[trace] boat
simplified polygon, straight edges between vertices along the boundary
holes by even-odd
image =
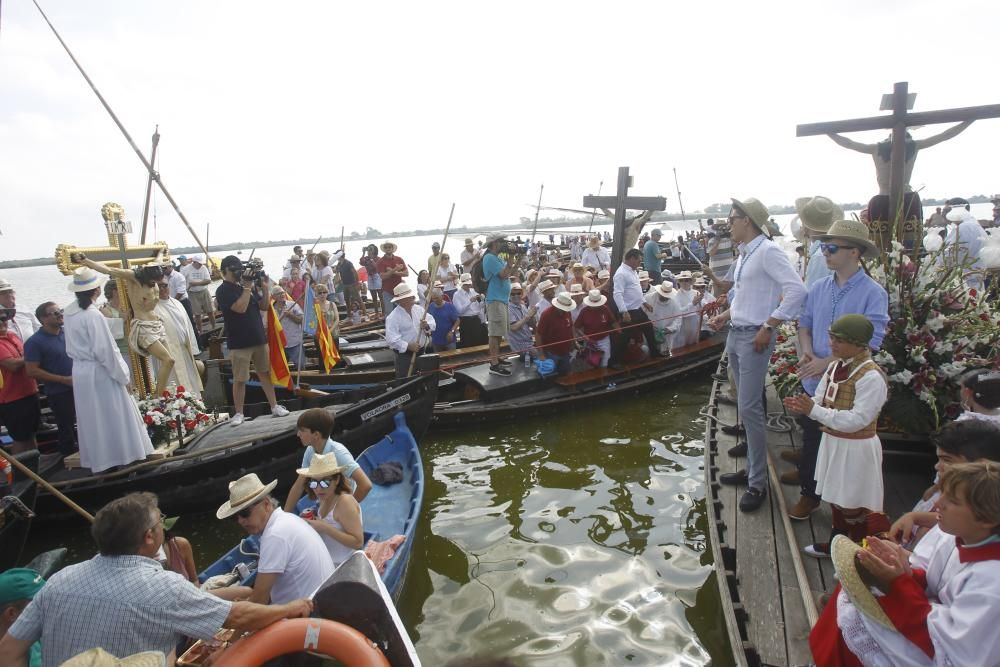
[[[15,566],[20,559],[29,534],[32,521],[35,515],[35,508],[38,489],[36,482],[25,475],[17,468],[13,468],[13,483],[7,486],[5,478],[0,485],[0,490],[5,489],[0,500],[0,572]],[[16,455],[17,460],[33,471],[37,471],[40,454],[36,448]],[[6,464],[6,460],[0,459],[0,464]]]
[[[162,459],[135,463],[113,472],[94,475],[85,468],[61,469],[47,473],[50,483],[88,511],[95,512],[111,500],[134,491],[149,491],[158,495],[160,508],[171,515],[202,511],[204,507],[223,502],[228,496],[228,483],[243,474],[256,473],[263,479],[278,479],[280,491],[290,487],[303,452],[295,430],[298,410],[285,417],[250,419],[236,429],[224,422],[211,426]],[[393,382],[378,391],[378,395],[356,402],[322,406],[337,412],[333,437],[346,446],[356,456],[395,428],[394,415],[403,412],[416,437],[422,436],[428,427],[437,393],[436,377],[428,375]],[[50,494],[41,492],[36,503],[39,520],[66,519],[72,512]]]

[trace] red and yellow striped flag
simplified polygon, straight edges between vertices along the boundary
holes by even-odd
[[[273,385],[286,387],[290,390],[294,388],[292,376],[289,369],[284,349],[287,340],[274,308],[273,303],[269,308],[267,317],[268,321],[267,331],[270,368],[270,378]]]
[[[335,342],[329,329],[321,309],[321,304],[315,302],[314,307],[316,315],[316,332],[314,336],[320,356],[327,372],[331,372],[334,367],[341,358]]]

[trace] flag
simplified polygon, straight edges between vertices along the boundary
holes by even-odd
[[[311,285],[307,285],[305,292],[305,297],[303,309],[304,318],[303,325],[303,330],[305,334],[312,336],[316,335],[318,320],[323,319],[319,310],[314,307],[320,305],[315,303],[315,298]]]
[[[321,311],[321,307],[318,303],[314,305],[313,313],[316,317],[317,330],[314,336],[319,353],[327,372],[331,372],[334,366],[338,363],[341,358],[335,342],[324,318]]]
[[[294,388],[284,349],[287,340],[272,303],[268,310],[268,324],[267,328],[270,369],[270,378],[273,385],[286,387],[290,390]]]

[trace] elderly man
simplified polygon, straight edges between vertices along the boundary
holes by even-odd
[[[545,310],[551,306],[551,303],[557,293],[558,284],[554,283],[550,279],[546,279],[538,283],[535,293],[538,297],[535,305],[537,313],[537,317],[540,319]]]
[[[654,285],[658,284],[661,280],[660,274],[662,270],[662,260],[669,256],[666,252],[662,251],[659,242],[662,236],[662,230],[658,228],[653,228],[650,233],[650,239],[643,245],[643,267],[647,270],[651,277],[651,281]]]
[[[750,198],[743,201],[733,199],[729,219],[733,243],[740,243],[740,256],[735,265],[734,286],[729,309],[711,319],[711,327],[717,331],[728,323],[730,328],[727,344],[728,357],[736,382],[739,411],[747,432],[748,452],[748,468],[742,471],[720,475],[720,482],[732,485],[746,484],[748,488],[738,504],[742,512],[757,510],[765,500],[767,487],[766,412],[763,395],[769,360],[775,344],[774,330],[781,322],[797,318],[806,291],[787,255],[771,238],[773,232],[769,225],[767,208],[758,200]]]
[[[539,317],[539,322],[536,331],[536,355],[541,360],[550,359],[555,363],[557,375],[567,375],[571,369],[572,354],[574,347],[574,336],[571,312],[576,308],[576,304],[569,293],[561,293],[553,299],[552,306]]]
[[[287,600],[286,604],[266,606],[249,602],[229,602],[199,589],[181,575],[165,569],[155,558],[164,540],[163,518],[153,493],[133,493],[109,503],[97,513],[91,531],[100,553],[95,557],[57,572],[34,597],[0,641],[0,665],[26,666],[31,645],[41,638],[44,667],[55,667],[83,651],[98,646],[119,657],[155,649],[169,655],[183,636],[209,640],[222,627],[246,631],[257,630],[281,619],[309,616],[313,604],[307,599]]]
[[[24,357],[25,369],[28,376],[43,383],[43,389],[58,426],[59,453],[64,457],[73,454],[77,449],[75,429],[76,421],[72,377],[73,362],[66,352],[65,334],[63,330],[63,311],[53,302],[45,302],[36,309],[36,315],[43,326],[24,343]]]
[[[294,253],[288,260],[283,271],[282,277],[286,279],[290,279],[292,270],[299,270],[301,273],[303,258]]]
[[[477,255],[472,238],[466,238],[464,241],[464,246],[462,251],[460,254],[460,261],[463,272],[471,270],[471,266]]]
[[[15,289],[9,281],[0,277],[0,309],[6,309],[14,311],[13,316],[8,319],[8,329],[11,334],[19,338],[22,342],[26,340],[42,326],[33,314],[17,310]]]
[[[215,329],[215,313],[209,288],[212,279],[211,272],[208,266],[204,264],[204,259],[202,255],[193,255],[191,263],[181,270],[187,281],[189,298],[191,305],[191,311],[195,329],[198,334],[202,333],[202,325],[203,317],[207,315],[210,329]]]
[[[638,331],[642,333],[647,343],[650,358],[663,357],[656,342],[652,325],[644,308],[644,299],[638,269],[643,254],[637,249],[633,248],[626,252],[622,263],[616,271],[613,280],[613,299],[623,324],[623,334],[618,336],[612,355],[611,368],[622,368],[621,363],[633,332]]]
[[[595,271],[606,269],[610,270],[611,259],[607,250],[601,246],[599,238],[595,236],[590,239],[588,248],[583,251],[581,259],[581,263],[585,266],[589,266]]]
[[[250,473],[229,484],[230,499],[221,505],[217,512],[217,519],[235,518],[237,522],[248,534],[260,536],[260,551],[256,581],[249,599],[253,603],[281,605],[303,598],[309,599],[334,571],[334,566],[324,542],[317,532],[297,515],[285,512],[271,495],[278,481],[264,485],[256,474]]]
[[[302,310],[296,302],[292,300],[282,287],[276,286],[271,288],[271,295],[275,311],[286,338],[285,348],[284,349],[287,361],[301,368],[303,361],[303,321],[304,315]]]
[[[416,305],[416,294],[407,283],[403,282],[394,287],[392,302],[395,306],[385,321],[385,333],[387,345],[395,352],[395,372],[397,378],[407,377],[410,373],[410,366],[415,352],[417,357],[430,341],[430,336],[436,329],[435,319],[429,314],[425,313],[423,307]]]
[[[520,283],[512,283],[508,308],[509,331],[507,339],[511,349],[519,353],[530,350],[534,345],[533,334],[537,307],[526,305],[523,300],[524,289]]]
[[[452,302],[460,319],[459,331],[460,335],[459,347],[463,348],[483,345],[487,343],[487,330],[483,323],[483,308],[484,296],[476,292],[474,288],[471,274],[463,273],[460,278],[460,289],[454,292]]]
[[[483,277],[487,284],[485,299],[491,365],[489,371],[493,375],[510,376],[509,362],[500,358],[501,340],[507,336],[509,330],[508,307],[511,284],[510,276],[512,269],[508,262],[502,259],[498,255],[506,235],[501,233],[491,233],[486,240],[486,251],[482,258],[483,266]]]

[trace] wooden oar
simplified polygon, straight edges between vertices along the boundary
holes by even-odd
[[[417,347],[412,354],[407,376],[413,375],[416,359],[420,349],[420,340],[423,329],[423,319],[418,327],[417,338]],[[448,236],[454,213],[455,204],[453,201],[451,208],[447,224],[441,244],[441,248],[444,248]],[[423,305],[423,309],[426,316],[433,283],[430,283],[426,291]],[[435,258],[433,269],[433,275],[436,276],[439,267],[441,252]]]
[[[94,517],[89,513],[42,478],[36,473],[19,461],[17,458],[0,448],[0,455],[15,467],[65,504],[90,522],[94,523]]]

